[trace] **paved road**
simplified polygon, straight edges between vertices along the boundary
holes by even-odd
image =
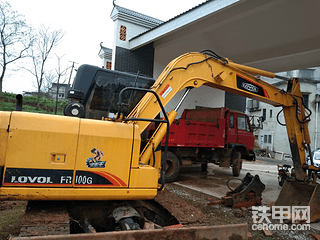
[[[208,164],[208,168],[207,173],[203,173],[200,171],[200,167],[190,167],[182,168],[175,184],[190,188],[219,198],[225,196],[229,189],[227,186],[227,181],[232,178],[229,182],[230,188],[234,189],[241,183],[239,179],[242,179],[248,171],[253,175],[259,174],[260,180],[267,186],[262,195],[262,203],[265,205],[272,201],[275,201],[281,189],[278,185],[277,174],[277,164],[283,163],[292,164],[288,161],[280,161],[267,158],[260,158],[255,161],[244,161],[243,164],[241,173],[238,178],[233,177],[231,168],[221,168],[213,164]]]

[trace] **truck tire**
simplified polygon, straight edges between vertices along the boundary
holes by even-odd
[[[173,182],[177,177],[179,173],[179,160],[177,156],[173,153],[168,151],[167,154],[166,166],[165,173],[165,182],[168,183]],[[162,161],[164,161],[164,153],[162,153]]]
[[[234,151],[232,155],[232,170],[233,176],[237,177],[241,174],[240,173],[242,166],[241,152],[238,151]]]

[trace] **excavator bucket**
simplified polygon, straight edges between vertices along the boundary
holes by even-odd
[[[308,184],[301,182],[296,181],[293,179],[289,179],[285,181],[285,182],[277,199],[274,204],[274,206],[296,206],[300,207],[305,206],[310,206],[310,222],[318,222],[320,219],[320,184]]]

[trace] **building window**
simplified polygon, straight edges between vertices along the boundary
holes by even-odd
[[[303,99],[304,107],[305,105],[308,109],[309,95],[310,94],[303,94]]]
[[[272,110],[270,110],[270,118],[272,118]]]
[[[121,24],[120,31],[120,40],[122,41],[126,41],[126,27],[122,25]]]
[[[106,69],[110,69],[111,71],[111,62],[106,62]]]
[[[271,140],[272,136],[270,135],[268,135],[268,143],[271,143]]]
[[[264,135],[264,142],[267,143],[267,142],[268,138],[267,140],[268,136],[269,135]]]
[[[251,99],[250,99],[248,103],[249,105],[249,110],[252,111],[259,110],[259,101]]]
[[[266,120],[266,109],[263,109],[263,120]]]

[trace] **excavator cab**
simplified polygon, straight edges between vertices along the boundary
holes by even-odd
[[[119,106],[117,105],[120,91],[126,87],[134,87],[148,89],[152,86],[155,80],[152,78],[138,74],[134,74],[106,69],[105,69],[85,64],[80,66],[78,70],[72,87],[68,92],[67,96],[70,101],[64,110],[64,115],[69,116],[82,117],[90,119],[114,118]],[[137,91],[125,91],[123,98],[123,103],[122,112],[126,117],[134,107],[146,93]]]

